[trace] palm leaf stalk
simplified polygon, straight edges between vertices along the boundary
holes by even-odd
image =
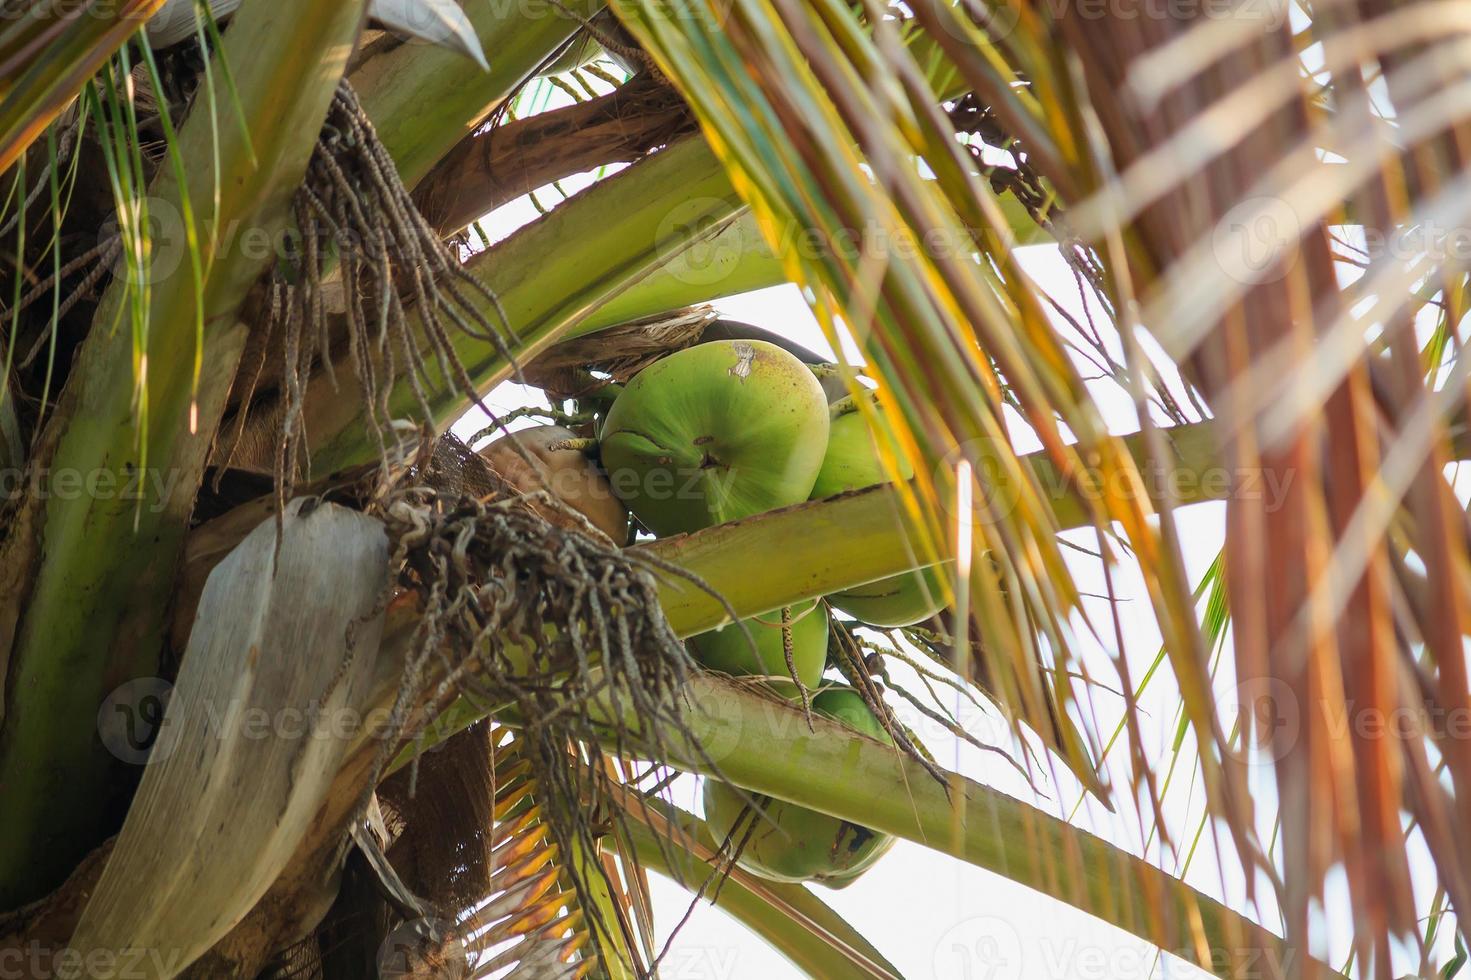
[[[0,667],[11,690],[26,690],[27,698],[7,700],[0,777],[14,802],[0,816],[5,844],[0,850],[0,902],[25,901],[56,882],[100,833],[116,762],[90,735],[61,720],[94,714],[112,680],[156,675],[164,611],[182,547],[183,534],[246,333],[236,313],[270,258],[226,247],[223,237],[201,237],[203,282],[151,290],[144,377],[136,376],[131,335],[111,328],[128,288],[125,280],[114,281],[74,369],[75,381],[64,391],[31,455],[55,471],[108,475],[112,488],[145,485],[143,493],[56,500],[26,499],[4,542]],[[235,65],[245,127],[253,136],[254,154],[246,153],[239,128],[214,129],[207,118],[192,119],[179,134],[187,188],[166,168],[150,191],[160,206],[182,213],[184,199],[198,203],[201,222],[218,229],[250,225],[276,235],[286,227],[291,193],[300,181],[317,131],[363,19],[363,4],[325,4],[291,12],[256,3],[236,18],[225,52]],[[204,313],[202,364],[206,365],[195,396],[196,308]],[[232,193],[210,209],[215,161]],[[274,43],[289,28],[299,47]],[[140,394],[149,408],[145,417],[136,410]]]

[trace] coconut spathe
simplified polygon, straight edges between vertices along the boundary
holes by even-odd
[[[822,387],[807,366],[788,352],[762,341],[713,341],[677,352],[638,373],[618,396],[606,417],[600,438],[603,462],[614,490],[656,536],[688,532],[798,503],[809,498],[827,448],[830,421]]]

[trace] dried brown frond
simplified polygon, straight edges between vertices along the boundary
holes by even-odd
[[[500,121],[466,137],[437,164],[415,190],[414,198],[433,227],[443,236],[450,236],[504,203],[563,178],[610,164],[631,162],[695,129],[695,123],[681,97],[666,81],[643,72],[605,96],[520,119]]]

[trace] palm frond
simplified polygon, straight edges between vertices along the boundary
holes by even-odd
[[[924,0],[901,6],[750,2],[658,4],[624,0],[614,7],[688,99],[771,245],[832,332],[851,330],[907,432],[905,449],[926,462],[911,500],[921,553],[959,554],[987,675],[1012,716],[1045,731],[1045,701],[1029,666],[1042,661],[1066,675],[1080,636],[1122,645],[1087,615],[1060,554],[1044,490],[1027,482],[996,507],[994,473],[1019,473],[1004,405],[1012,405],[1073,488],[1092,473],[1127,491],[1087,495],[1106,567],[1117,559],[1115,526],[1143,572],[1215,814],[1223,818],[1250,888],[1275,887],[1294,948],[1314,947],[1311,910],[1341,866],[1359,966],[1386,975],[1393,938],[1420,937],[1409,871],[1411,852],[1428,852],[1454,908],[1471,901],[1465,853],[1451,832],[1471,811],[1471,755],[1437,720],[1467,709],[1465,519],[1442,475],[1453,453],[1446,420],[1461,411],[1465,364],[1457,353],[1427,385],[1416,330],[1421,312],[1462,293],[1466,265],[1433,230],[1464,227],[1465,56],[1457,33],[1414,4],[1316,8],[1298,21],[1111,8],[1101,13]],[[1237,691],[1255,709],[1242,752],[1222,724],[1169,499],[1146,502],[1141,472],[1112,435],[1015,253],[993,197],[914,51],[913,31],[924,34],[998,122],[1017,169],[1031,169],[1061,202],[1056,227],[1091,244],[1123,357],[1120,374],[1154,459],[1165,444],[1149,406],[1162,387],[1138,334],[1148,330],[1214,414],[1231,478],[1226,560]],[[1271,766],[1283,849],[1275,858],[1260,838],[1243,762]],[[1378,243],[1345,282],[1329,227],[1348,227]],[[1361,726],[1403,716],[1416,720],[1395,738],[1374,737]],[[979,498],[979,524],[948,510],[966,492]],[[1262,479],[1288,488],[1279,501],[1249,491]],[[1404,582],[1405,561],[1425,567],[1424,582]],[[1060,682],[1054,695],[1065,708],[1079,700]],[[818,241],[805,255],[791,241]]]
[[[5,26],[0,32],[0,175],[6,172],[78,94],[99,68],[133,36],[150,16],[162,6],[164,0],[130,0],[97,8],[92,5],[61,6],[41,0],[7,0],[3,7]]]

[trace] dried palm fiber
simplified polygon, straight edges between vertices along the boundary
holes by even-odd
[[[394,869],[422,900],[427,912],[394,908],[359,854],[350,856],[339,897],[314,935],[279,957],[272,980],[321,975],[326,980],[351,980],[390,968],[393,974],[445,978],[470,975],[462,967],[472,958],[479,976],[513,967],[512,976],[582,976],[596,966],[596,949],[582,901],[566,869],[567,862],[548,821],[544,788],[525,752],[525,738],[486,722],[458,735],[426,756],[411,796],[405,770],[387,780],[381,790],[390,823],[401,819],[397,807],[406,807],[402,833],[389,852]],[[312,950],[319,951],[320,974],[286,972],[312,968]],[[441,973],[417,968],[438,963]]]
[[[487,889],[451,932],[477,961],[480,976],[517,964],[511,975],[550,976],[581,976],[595,966],[599,948],[570,868],[573,864],[565,847],[559,844],[546,789],[527,753],[527,739],[501,727],[490,734],[493,752],[489,760],[495,785],[493,824],[488,824],[492,872]]]
[[[402,569],[397,587],[416,593],[424,610],[387,725],[397,738],[383,741],[378,765],[385,766],[395,749],[422,734],[427,716],[461,691],[483,704],[506,706],[501,713],[519,725],[518,744],[535,782],[539,811],[560,854],[598,854],[600,831],[595,820],[605,792],[591,775],[601,764],[601,740],[610,738],[621,755],[630,746],[629,732],[595,726],[585,708],[594,698],[613,707],[607,716],[640,718],[639,745],[643,755],[664,756],[662,741],[696,745],[684,720],[681,697],[691,660],[660,610],[654,571],[678,572],[576,530],[552,525],[526,508],[522,500],[449,493],[415,483],[435,469],[431,457],[375,503],[394,544],[393,566]],[[607,879],[599,863],[567,861],[562,867],[575,894],[588,895],[589,873]],[[591,935],[600,949],[616,927],[583,902]],[[574,748],[585,764],[569,764]]]
[[[280,953],[262,973],[259,980],[324,980],[322,955],[317,936],[312,935],[294,944]]]
[[[285,500],[306,456],[303,404],[307,378],[318,365],[335,381],[334,342],[346,337],[348,358],[361,386],[368,422],[378,438],[381,458],[390,455],[383,431],[392,424],[387,403],[395,379],[405,378],[418,399],[423,419],[432,417],[427,398],[431,362],[445,383],[456,385],[477,405],[480,398],[453,348],[452,333],[462,332],[489,343],[514,364],[505,316],[497,326],[479,311],[481,305],[501,309],[490,289],[465,270],[419,214],[348,82],[343,81],[329,110],[322,135],[293,206],[297,231],[269,286],[268,318],[248,346],[232,399],[238,410],[219,459],[227,466],[240,448],[254,398],[272,352],[281,357],[279,383],[268,427],[279,501]],[[406,310],[413,307],[423,333],[410,326]],[[334,274],[340,277],[341,296],[335,296]],[[395,452],[406,448],[395,434]]]
[[[543,389],[554,399],[586,397],[612,381],[622,383],[658,359],[699,342],[706,328],[719,317],[713,307],[705,305],[645,318],[553,345],[524,367],[523,374],[527,382]]]
[[[434,441],[431,455],[421,474],[416,479],[420,484],[434,488],[440,494],[450,496],[460,495],[475,498],[497,497],[508,498],[517,496],[517,490],[495,473],[482,457],[452,433],[444,433]]]

